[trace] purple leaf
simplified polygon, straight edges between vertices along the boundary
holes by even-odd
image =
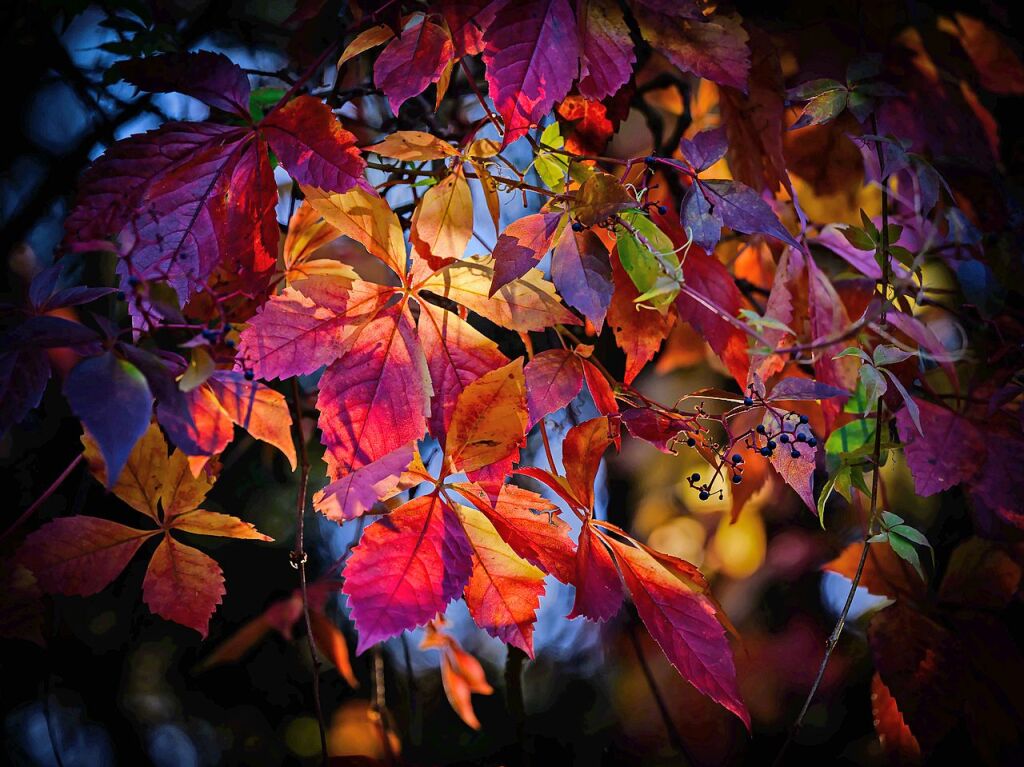
[[[799,249],[801,246],[785,228],[767,202],[751,188],[741,183],[721,180],[698,181],[717,215],[719,215],[726,226],[745,234],[763,234],[774,237]]]
[[[11,350],[0,353],[0,436],[4,435],[10,427],[22,421],[31,410],[39,405],[51,372],[49,359],[42,349],[30,347],[18,350]]]
[[[787,377],[779,381],[773,388],[767,399],[792,401],[799,400],[816,400],[829,399],[835,397],[848,397],[850,393],[842,389],[812,380],[793,377]]]
[[[551,277],[557,289],[567,303],[585,316],[600,334],[613,294],[608,250],[593,231],[575,232],[567,226],[554,249],[551,262]]]
[[[178,92],[196,98],[214,108],[234,114],[245,119],[249,118],[250,85],[246,73],[223,54],[206,51],[191,53],[171,53],[120,62],[115,67],[116,73],[129,82],[146,91],[155,92]]]
[[[698,133],[691,141],[683,137],[680,141],[679,148],[685,159],[699,172],[709,168],[724,156],[728,148],[725,127],[719,127]]]
[[[153,398],[145,378],[137,367],[108,351],[103,354],[82,360],[71,371],[65,380],[64,391],[72,411],[82,422],[99,446],[106,462],[108,487],[114,487],[133,447],[149,426],[152,410]]]
[[[708,254],[713,252],[721,237],[721,230],[724,224],[718,211],[712,207],[703,194],[699,184],[695,182],[691,186],[684,199],[680,211],[680,221],[688,236],[692,236],[694,242]]]

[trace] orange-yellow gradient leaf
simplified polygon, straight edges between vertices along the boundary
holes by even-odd
[[[533,658],[532,637],[540,598],[544,592],[544,573],[518,556],[502,538],[486,516],[475,508],[459,505],[457,510],[473,551],[473,570],[464,592],[466,603],[475,622],[489,634],[508,644],[518,647]]]
[[[457,400],[446,442],[446,455],[456,469],[466,471],[478,469],[501,460],[515,451],[525,435],[528,420],[523,366],[521,358],[498,369],[485,374],[465,388]]]
[[[364,148],[364,152],[372,152],[384,157],[405,161],[419,162],[444,159],[448,157],[458,156],[458,151],[448,143],[426,132],[411,130],[404,130],[390,134],[381,142]]]
[[[471,190],[463,174],[457,171],[449,175],[437,184],[428,189],[415,211],[412,219],[411,240],[419,256],[435,266],[439,266],[449,259],[460,259],[464,254],[473,232],[473,211]]]
[[[386,201],[358,187],[354,187],[343,194],[331,194],[312,187],[302,187],[307,201],[324,219],[342,234],[363,245],[369,253],[382,261],[399,276],[405,275],[406,249],[399,220]]]

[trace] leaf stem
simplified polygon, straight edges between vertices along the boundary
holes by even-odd
[[[313,666],[313,691],[314,705],[319,731],[321,750],[321,761],[324,767],[328,764],[328,752],[325,723],[321,704],[320,685],[321,662],[314,638],[308,602],[306,564],[307,556],[304,547],[304,519],[310,466],[305,437],[302,430],[302,418],[301,395],[297,378],[292,377],[292,391],[294,404],[296,437],[299,445],[300,467],[300,479],[296,505],[296,549],[290,554],[292,564],[299,572],[303,612],[308,646]]]

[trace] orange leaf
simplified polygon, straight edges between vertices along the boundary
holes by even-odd
[[[574,494],[588,509],[592,509],[594,504],[594,491],[593,486],[602,456],[614,439],[614,433],[607,417],[600,417],[585,422],[570,429],[563,442],[563,463],[566,473],[566,477]]]
[[[533,657],[532,637],[539,600],[544,592],[544,573],[518,556],[502,538],[486,516],[473,507],[457,506],[457,511],[473,551],[473,570],[464,592],[466,603],[475,622],[489,634],[508,644],[514,645]]]
[[[154,614],[196,630],[204,639],[207,635],[210,618],[225,593],[223,572],[215,560],[195,548],[180,543],[167,535],[154,552],[143,582],[143,599]]]
[[[158,506],[159,494],[167,464],[167,444],[158,425],[154,421],[134,446],[113,490],[114,494],[133,508],[159,523]],[[103,485],[107,485],[105,464],[97,444],[87,432],[82,435],[85,460],[92,473]]]
[[[501,460],[514,452],[525,435],[528,419],[522,358],[485,374],[465,388],[457,400],[445,446],[446,455],[456,469],[466,471],[478,469]]]
[[[919,764],[922,756],[920,745],[905,721],[896,701],[876,671],[871,681],[871,707],[874,724],[883,750],[895,764]]]
[[[460,259],[464,254],[473,232],[473,216],[472,195],[467,181],[461,171],[456,171],[428,189],[413,214],[410,238],[417,253],[434,267],[439,266],[449,259]]]
[[[448,143],[426,132],[411,130],[403,130],[390,134],[382,141],[371,146],[365,147],[363,151],[372,152],[385,157],[406,161],[413,161],[418,162],[443,159],[460,155],[458,151]]]
[[[198,509],[177,514],[170,522],[170,528],[183,531],[203,535],[267,541],[272,541],[272,538],[261,533],[252,524],[230,515]]]
[[[249,432],[253,437],[276,447],[286,456],[293,470],[297,467],[295,446],[291,431],[292,419],[287,401],[282,394],[258,382],[245,380],[242,374],[229,371],[220,371],[210,378],[207,384],[232,422]]]
[[[342,633],[327,616],[318,611],[310,611],[309,616],[315,642],[318,649],[328,657],[339,673],[352,688],[358,688],[359,684],[352,669],[347,641]]]
[[[303,186],[306,202],[342,234],[361,244],[369,253],[382,261],[399,276],[404,276],[406,269],[406,249],[400,223],[386,201],[358,187],[354,187],[343,194],[331,194],[312,187]]]

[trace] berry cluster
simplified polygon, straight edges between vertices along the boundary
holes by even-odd
[[[808,416],[793,412],[789,412],[781,417],[779,431],[770,433],[764,424],[759,424],[746,442],[748,448],[754,450],[763,456],[770,458],[781,445],[790,450],[790,454],[793,459],[798,459],[802,456],[798,445],[803,442],[813,449],[817,444],[817,440],[808,425]]]

